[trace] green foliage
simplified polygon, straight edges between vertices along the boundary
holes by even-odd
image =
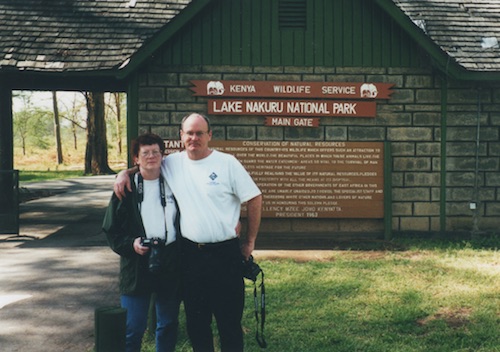
[[[47,149],[52,144],[53,124],[51,111],[45,110],[38,108],[32,109],[25,109],[13,114],[14,130],[14,136],[15,142],[22,144],[25,148],[34,148]]]

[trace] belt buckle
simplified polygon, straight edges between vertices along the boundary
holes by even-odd
[[[202,247],[206,246],[202,243],[197,243],[197,248],[200,250],[204,248]]]

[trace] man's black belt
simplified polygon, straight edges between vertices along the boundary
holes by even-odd
[[[207,250],[219,248],[233,244],[236,241],[238,241],[238,238],[236,238],[220,242],[208,243],[199,243],[195,242],[183,237],[182,239],[184,243],[192,247],[194,247],[200,250],[204,250],[205,249]]]

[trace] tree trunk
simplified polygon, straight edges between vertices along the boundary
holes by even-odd
[[[76,127],[77,127],[75,123],[73,122],[72,121],[71,129],[73,137],[74,146],[74,150],[76,150],[78,149],[77,140],[77,131]]]
[[[54,129],[56,142],[57,160],[57,164],[60,164],[59,165],[63,163],[63,157],[61,140],[61,136],[59,118],[58,108],[57,101],[57,95],[56,91],[52,91],[53,104],[54,120]]]
[[[114,174],[115,172],[109,167],[108,163],[107,142],[106,133],[104,94],[103,92],[89,92],[86,94],[87,110],[87,142],[85,158],[85,174],[99,175],[106,174]]]
[[[122,142],[121,127],[120,123],[121,121],[121,111],[120,107],[121,107],[120,93],[116,92],[115,91],[114,95],[116,110],[116,114],[117,142],[117,146],[119,155],[123,154],[122,153]]]

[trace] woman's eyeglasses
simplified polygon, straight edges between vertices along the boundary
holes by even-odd
[[[156,150],[153,151],[143,152],[140,153],[141,157],[145,158],[150,156],[157,157],[161,155],[161,152]]]

